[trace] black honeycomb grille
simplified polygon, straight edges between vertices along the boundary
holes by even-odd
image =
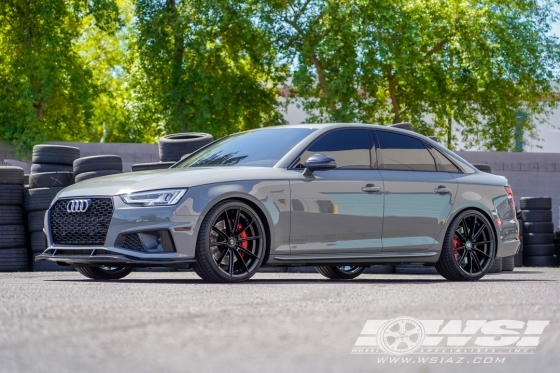
[[[113,213],[113,203],[111,198],[91,198],[91,204],[86,212],[67,212],[67,205],[72,200],[60,200],[55,203],[50,211],[50,220],[53,239],[55,244],[70,245],[104,245],[109,226]]]
[[[144,251],[144,247],[138,235],[139,234],[127,234],[125,237],[121,247],[132,250],[139,251]]]

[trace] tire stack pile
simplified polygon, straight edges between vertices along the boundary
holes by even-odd
[[[23,192],[24,172],[22,168],[10,166],[0,166],[0,272],[4,272],[23,271],[28,269],[28,254],[25,245],[25,229],[23,225],[23,212],[22,208],[23,200]]]
[[[521,216],[521,211],[517,211],[517,218],[519,225],[519,236],[520,244],[518,252],[514,257],[514,266],[517,267],[522,267],[523,265],[523,222]]]
[[[555,249],[557,261],[556,266],[560,266],[560,224],[559,226],[555,232],[554,233],[554,239]]]
[[[522,197],[520,203],[523,226],[523,265],[531,267],[539,267],[556,266],[556,261],[552,217],[551,204],[551,197]]]
[[[82,181],[98,177],[112,175],[122,173],[123,166],[121,157],[116,155],[101,155],[99,156],[92,156],[76,159],[73,163],[73,170],[76,183]]]
[[[74,182],[73,163],[80,155],[80,148],[57,145],[37,145],[33,149],[31,172],[29,176],[29,188],[25,194],[25,204],[28,220],[28,230],[30,234],[30,243],[33,259],[32,264],[33,270],[39,271],[52,270],[62,270],[67,268],[47,261],[35,262],[34,258],[46,249],[46,238],[43,232],[45,214],[57,193]]]
[[[488,273],[499,273],[505,270],[513,270],[513,258],[510,259],[503,258],[494,258],[492,265],[488,271]],[[492,173],[491,167],[487,164],[479,163],[472,163],[473,167],[474,166],[480,171],[488,173]],[[505,259],[506,259],[506,268],[508,269],[504,269],[503,263]],[[509,265],[510,261],[512,262],[511,269]]]
[[[146,163],[137,164],[132,166],[132,172],[159,169],[165,169],[182,159],[184,155],[189,154],[214,141],[212,135],[204,133],[193,133],[178,133],[164,136],[159,139],[159,150],[160,162]]]

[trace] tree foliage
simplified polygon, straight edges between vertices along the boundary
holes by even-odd
[[[7,0],[0,4],[0,136],[24,149],[45,140],[118,141],[154,142],[161,134],[180,131],[204,131],[217,137],[241,130],[283,123],[283,105],[294,101],[308,113],[308,121],[360,122],[386,124],[410,120],[421,134],[440,136],[452,147],[458,134],[467,147],[475,146],[495,150],[511,150],[521,130],[535,137],[535,124],[545,120],[557,102],[552,83],[559,81],[560,43],[550,32],[551,24],[557,21],[556,0],[485,1],[481,0],[213,0]],[[287,94],[287,102],[279,93]]]

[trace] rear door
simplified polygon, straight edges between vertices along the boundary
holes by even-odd
[[[391,131],[375,130],[378,147],[377,154],[380,173],[383,179],[385,190],[384,194],[383,251],[420,251],[428,249],[434,244],[451,211],[457,189],[457,182],[450,172],[452,166],[447,168],[437,165],[432,152],[436,149],[431,149],[421,140],[412,136]]]
[[[300,157],[293,171],[295,175],[291,179],[291,254],[325,253],[338,254],[361,252],[382,252],[383,184],[379,171],[372,168],[372,158],[373,138],[367,129],[349,129],[337,130],[324,134],[307,148]],[[331,157],[337,162],[337,168],[326,171],[315,171],[313,176],[307,177],[302,174],[304,162],[313,154],[323,154]]]

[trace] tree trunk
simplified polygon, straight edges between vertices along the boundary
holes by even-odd
[[[337,118],[337,111],[336,106],[332,100],[329,93],[329,89],[325,74],[320,62],[314,51],[311,51],[310,57],[317,72],[319,82],[323,93],[327,102],[330,111],[333,118]]]
[[[183,95],[181,82],[183,70],[184,44],[184,35],[181,23],[179,11],[177,9],[176,0],[166,0],[166,7],[173,34],[174,49],[172,63],[171,89],[172,96],[176,103],[175,117],[174,120],[178,125],[179,128],[186,132],[188,129],[188,125],[184,117],[185,104]]]
[[[400,114],[401,109],[400,106],[397,95],[396,78],[394,74],[392,74],[388,76],[389,88],[390,95],[394,113],[394,117],[393,124],[401,123],[402,121]]]

